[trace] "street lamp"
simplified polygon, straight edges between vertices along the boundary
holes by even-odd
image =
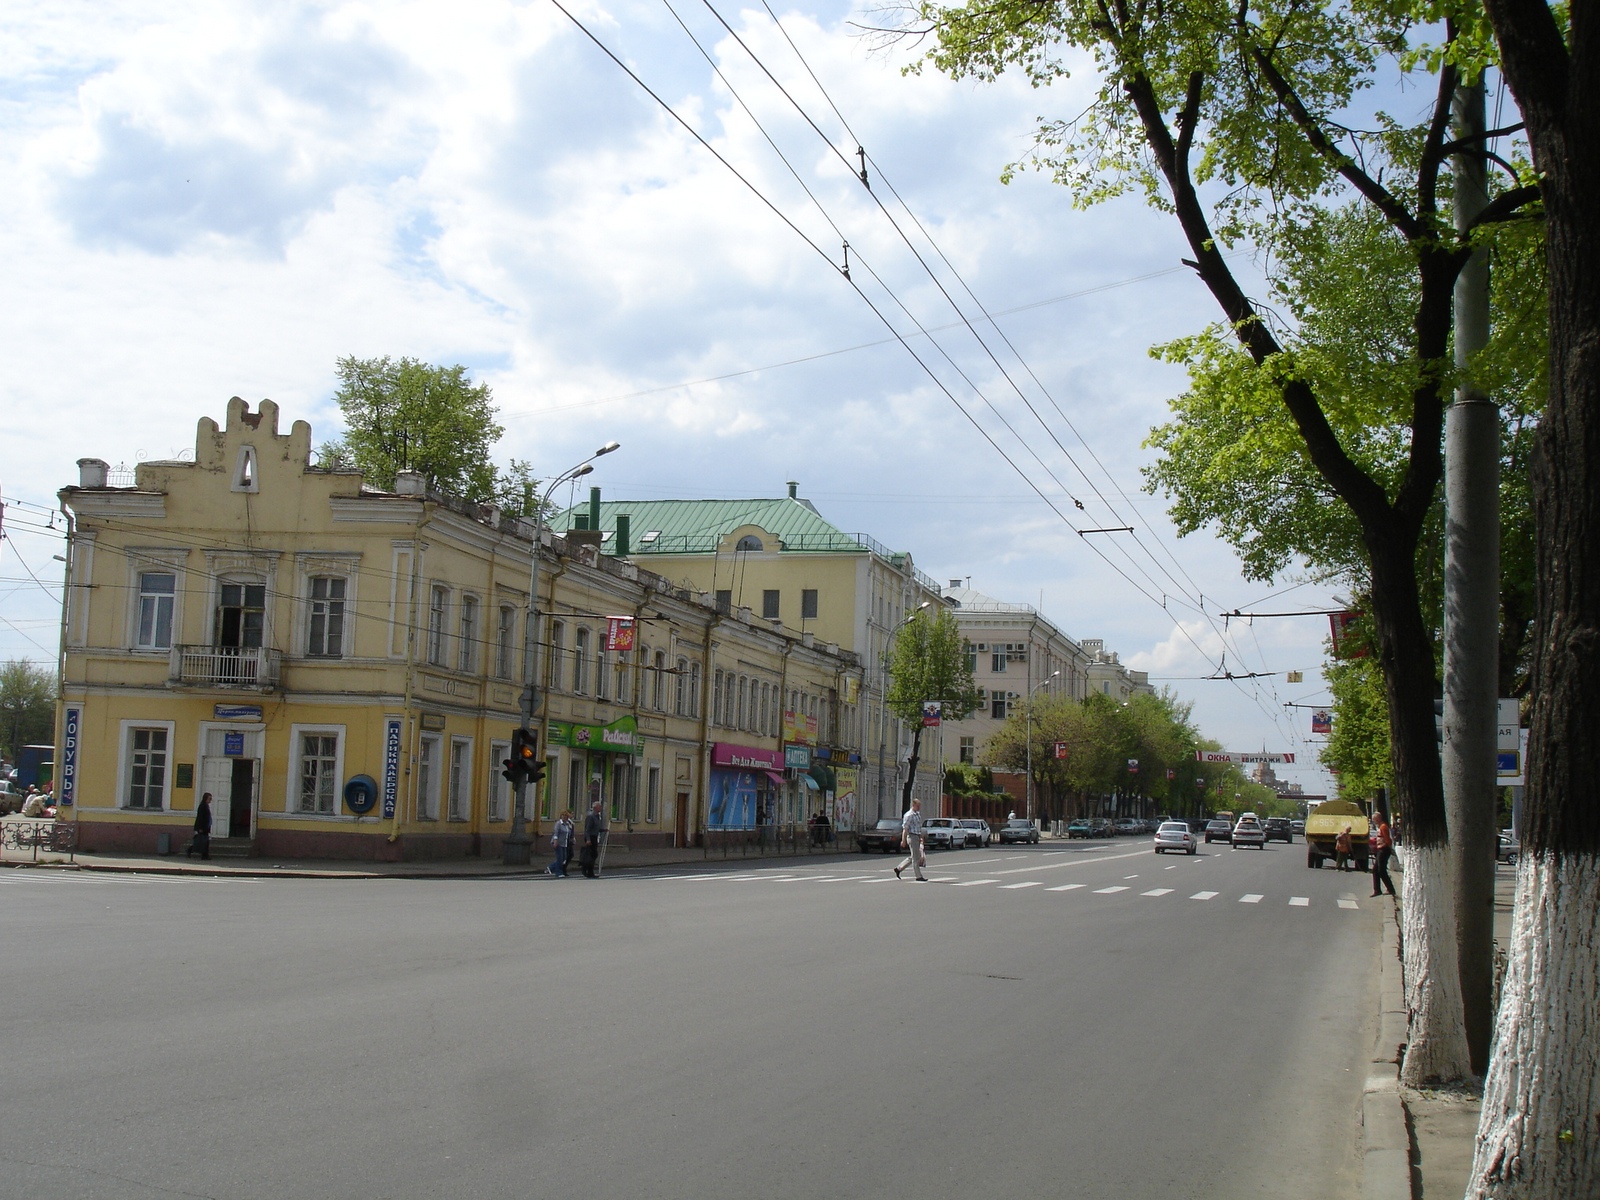
[[[880,656],[880,740],[878,752],[878,770],[877,809],[879,817],[883,816],[884,774],[886,752],[887,718],[886,704],[888,685],[889,663],[893,644],[886,644]],[[931,601],[924,601],[908,614],[894,629],[895,634],[909,624],[924,610],[930,606]],[[898,787],[898,747],[897,743],[897,766],[896,781]]]
[[[546,501],[559,484],[573,481],[594,471],[593,461],[620,448],[620,442],[610,440],[582,462],[552,478],[534,499],[534,517],[535,529],[530,569],[529,610],[525,630],[524,663],[526,683],[521,697],[522,731],[531,732],[541,699],[538,683],[539,660],[537,630],[538,608],[538,585],[544,526],[543,514]],[[525,779],[519,776],[515,783],[511,827],[502,844],[503,864],[508,865],[526,865],[531,861],[532,841],[525,827]]]
[[[1034,818],[1033,781],[1031,766],[1032,695],[1041,688],[1047,685],[1061,673],[1059,669],[1031,688],[1025,702],[1026,728],[1025,751],[1025,783],[1026,815],[1031,824]]]

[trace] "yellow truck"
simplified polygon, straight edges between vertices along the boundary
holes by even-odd
[[[1368,870],[1370,826],[1365,808],[1357,803],[1345,800],[1330,800],[1317,805],[1307,817],[1305,832],[1308,868],[1320,868],[1324,860],[1336,860],[1335,840],[1348,825],[1351,838],[1351,857],[1358,870]]]

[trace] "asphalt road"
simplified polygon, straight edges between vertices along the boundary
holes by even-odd
[[[1156,857],[1145,839],[962,851],[930,856],[931,883],[895,880],[882,856],[555,880],[253,880],[0,871],[5,986],[0,1041],[0,1195],[31,1198],[620,1197],[1058,1197],[1133,1198],[1350,1197],[1359,1193],[1358,1110],[1374,1029],[1379,912],[1362,876],[1306,870],[1301,845]]]

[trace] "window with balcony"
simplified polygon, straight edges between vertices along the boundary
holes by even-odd
[[[299,813],[329,815],[337,813],[337,796],[339,784],[339,766],[338,759],[339,739],[336,733],[317,731],[301,732],[299,743],[299,787],[296,809]]]
[[[343,635],[347,582],[346,578],[321,576],[310,579],[308,656],[340,658],[344,645]]]
[[[166,789],[170,730],[165,727],[132,727],[127,732],[126,766],[127,789],[124,804],[129,808],[152,811],[164,810]]]
[[[215,644],[219,647],[235,649],[257,649],[262,648],[265,618],[265,585],[258,583],[225,583],[220,586],[217,614]]]
[[[166,650],[171,648],[176,590],[176,574],[162,572],[145,572],[139,574],[139,593],[138,626],[135,645],[139,648]]]

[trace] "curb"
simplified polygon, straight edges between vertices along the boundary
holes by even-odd
[[[1384,905],[1382,946],[1380,956],[1380,1022],[1362,1102],[1363,1178],[1362,1196],[1369,1200],[1413,1200],[1411,1138],[1409,1121],[1399,1089],[1399,1068],[1407,1037],[1408,1015],[1405,1006],[1395,904]]]

